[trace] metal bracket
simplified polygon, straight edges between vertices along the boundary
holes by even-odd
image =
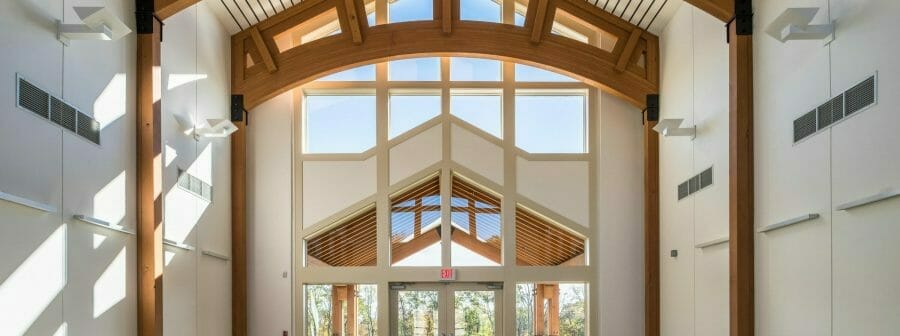
[[[234,94],[231,97],[231,122],[240,122],[245,120],[244,117],[245,114],[249,115],[244,107],[244,95]]]
[[[737,36],[748,36],[753,34],[753,17],[752,0],[734,0],[734,4],[735,16],[730,21],[725,24],[726,32],[726,42],[730,44],[730,29],[732,24],[735,24],[735,31]]]

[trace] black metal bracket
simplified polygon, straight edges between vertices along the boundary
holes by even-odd
[[[659,94],[648,94],[646,97],[646,121],[659,121],[659,110],[660,98]]]
[[[726,31],[726,42],[730,44],[730,28],[733,23],[735,26],[735,33],[739,36],[748,36],[753,34],[753,17],[752,0],[734,0],[734,4],[735,16],[725,25]]]
[[[244,107],[244,95],[231,95],[231,122],[238,122],[245,121],[245,113],[247,116],[247,122],[249,122],[249,114]]]

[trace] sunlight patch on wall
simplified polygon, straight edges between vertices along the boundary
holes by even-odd
[[[53,336],[67,336],[67,323],[65,322],[63,322],[58,329],[54,332]]]
[[[102,244],[107,238],[108,237],[97,233],[93,234],[93,248],[95,249],[99,248]]]
[[[95,194],[93,201],[93,216],[114,225],[120,225],[126,214],[126,200],[128,196],[126,186],[126,171],[122,171],[119,175],[114,178],[105,186]]]
[[[176,255],[176,253],[171,251],[164,251],[164,265],[167,266],[169,265]]]
[[[65,272],[65,259],[66,225],[61,225],[0,285],[0,330],[0,335],[20,335],[25,333],[33,323],[64,288],[66,281]]]
[[[103,129],[118,119],[126,114],[127,104],[127,78],[125,74],[121,73],[113,76],[107,85],[94,102],[94,119],[98,121],[101,129]]]
[[[178,154],[176,149],[166,144],[165,147],[164,158],[165,156],[165,167],[169,167],[171,164],[177,158]]]
[[[209,76],[206,74],[171,74],[168,76],[167,89],[172,90],[180,86],[193,82],[205,79]]]
[[[164,238],[180,243],[184,242],[199,220],[199,216],[196,205],[196,196],[187,191],[174,185],[165,196],[165,222]]]
[[[94,284],[93,293],[94,297],[93,301],[94,313],[93,317],[97,318],[125,298],[126,294],[127,272],[126,264],[127,252],[125,246],[121,250]]]

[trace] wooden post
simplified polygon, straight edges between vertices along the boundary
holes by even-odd
[[[245,120],[233,121],[239,129],[231,137],[231,171],[232,223],[231,227],[232,249],[232,336],[247,336],[247,268],[246,245],[246,139],[247,128]]]
[[[345,335],[350,336],[356,336],[357,314],[357,306],[356,301],[357,297],[356,292],[356,285],[347,285],[346,290],[346,308],[347,312],[346,325],[347,326]]]
[[[658,134],[652,129],[658,122],[650,121],[645,118],[644,123],[644,230],[644,248],[645,316],[645,336],[660,336],[660,276],[659,215],[659,145]]]
[[[161,23],[154,18],[153,1],[137,0],[136,88],[137,140],[136,160],[137,164],[137,239],[138,305],[137,310],[138,336],[156,336],[163,334],[163,297],[162,206],[162,174],[160,106],[161,79],[160,72]]]
[[[560,336],[559,321],[559,314],[560,310],[559,303],[559,284],[549,284],[544,286],[545,292],[545,296],[548,300],[548,336]]]
[[[545,298],[544,285],[540,284],[535,284],[534,311],[534,322],[533,320],[534,334],[536,336],[541,336],[545,335],[544,318],[544,302]]]
[[[728,25],[729,45],[729,79],[730,83],[729,134],[729,203],[729,230],[730,304],[730,335],[735,336],[754,336],[755,311],[754,292],[754,197],[753,125],[752,5],[750,0],[735,0],[735,20]]]
[[[343,303],[346,296],[346,286],[336,286],[332,286],[332,310],[331,314],[332,330],[332,335],[337,336],[343,336],[343,327],[344,323],[343,318]]]

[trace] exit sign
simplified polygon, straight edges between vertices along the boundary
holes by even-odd
[[[440,280],[443,281],[455,281],[456,279],[457,274],[455,270],[456,269],[449,268],[445,268],[440,270]]]

